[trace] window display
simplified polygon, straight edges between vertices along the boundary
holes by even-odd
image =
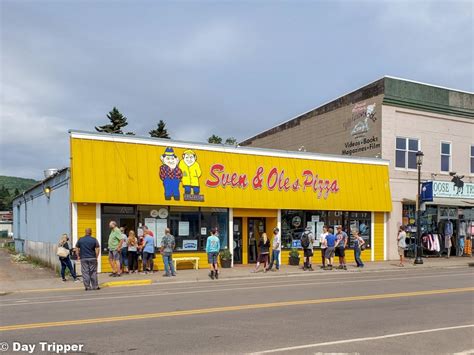
[[[318,248],[320,247],[318,238],[321,233],[324,225],[334,228],[341,224],[349,237],[348,245],[352,248],[354,243],[353,238],[351,234],[351,230],[358,229],[362,238],[366,241],[367,248],[371,248],[371,213],[367,212],[328,211],[311,211],[289,210],[281,210],[282,235],[282,247],[287,249],[293,247],[300,248],[299,242],[304,229],[308,226],[311,228],[317,241],[314,246]]]
[[[138,206],[138,218],[140,223],[154,227],[153,231],[156,237],[157,247],[159,243],[166,227],[170,227],[171,233],[175,236],[176,246],[176,251],[204,251],[207,238],[212,228],[218,228],[222,249],[228,246],[228,209],[209,208],[164,206]],[[151,217],[152,211],[159,211],[157,218]]]

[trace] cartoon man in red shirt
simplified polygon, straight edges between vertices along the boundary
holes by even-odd
[[[171,200],[172,198],[177,201],[181,200],[180,199],[180,195],[179,188],[181,180],[183,176],[182,170],[178,166],[179,159],[175,154],[172,147],[167,147],[161,157],[161,160],[163,164],[160,168],[160,178],[163,182],[165,197],[166,200]]]

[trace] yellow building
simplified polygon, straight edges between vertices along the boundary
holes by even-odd
[[[333,226],[342,225],[349,235],[350,229],[359,229],[369,248],[361,254],[364,261],[386,260],[386,215],[391,209],[391,201],[387,160],[347,157],[186,142],[130,136],[71,131],[70,135],[72,228],[74,242],[83,235],[85,228],[90,227],[100,243],[103,256],[100,268],[102,272],[110,271],[106,257],[109,221],[114,220],[121,226],[138,231],[145,225],[153,231],[159,244],[164,228],[169,226],[177,242],[175,256],[198,256],[200,267],[206,267],[205,243],[211,228],[218,228],[222,247],[230,250],[233,255],[233,264],[248,264],[256,261],[258,240],[264,231],[271,237],[274,227],[281,229],[282,245],[281,262],[287,265],[289,249],[300,246],[299,238],[304,228],[310,226],[317,237],[324,225]],[[156,265],[163,270],[161,258],[155,258]],[[348,262],[354,257],[348,252]]]

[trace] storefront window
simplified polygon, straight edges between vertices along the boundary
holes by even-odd
[[[228,214],[227,209],[211,208],[201,208],[201,221],[200,228],[201,236],[203,237],[202,242],[203,240],[202,250],[205,250],[205,246],[207,238],[212,228],[218,228],[219,237],[221,244],[221,249],[224,249],[228,247]]]
[[[206,242],[212,228],[218,228],[221,242],[221,248],[226,248],[228,245],[228,209],[188,207],[162,206],[138,206],[138,219],[140,224],[145,225],[155,233],[157,244],[157,248],[160,244],[165,228],[169,227],[172,235],[174,235],[176,243],[176,251],[205,251]]]
[[[287,210],[282,210],[281,214],[282,228],[282,248],[300,247],[300,238],[303,231],[308,225],[312,230],[316,238],[315,249],[320,247],[318,238],[322,231],[325,224],[335,230],[337,225],[342,225],[343,229],[349,236],[349,247],[353,247],[353,238],[350,231],[357,228],[366,242],[369,249],[371,246],[371,212],[365,212],[329,211],[309,211]]]

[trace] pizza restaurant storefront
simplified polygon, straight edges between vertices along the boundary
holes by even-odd
[[[154,232],[158,247],[165,227],[169,227],[176,240],[175,257],[186,256],[199,257],[199,267],[206,267],[205,243],[211,229],[217,227],[222,248],[228,248],[233,256],[233,265],[255,263],[258,255],[258,242],[264,232],[271,238],[274,227],[281,229],[282,243],[282,264],[288,264],[288,252],[293,248],[300,248],[299,238],[305,227],[309,225],[318,236],[324,225],[343,225],[347,232],[357,228],[370,247],[361,254],[364,261],[385,260],[386,215],[391,209],[388,170],[388,162],[378,159],[337,157],[306,153],[244,148],[239,147],[181,142],[176,141],[73,131],[71,135],[71,193],[73,236],[75,242],[89,226],[100,242],[102,255],[101,272],[109,271],[107,257],[108,223],[113,219],[128,230],[138,231],[145,225]],[[157,257],[154,262],[158,268],[163,269],[161,257]],[[348,252],[348,261],[352,261],[353,253]],[[181,264],[184,268],[192,265]]]

